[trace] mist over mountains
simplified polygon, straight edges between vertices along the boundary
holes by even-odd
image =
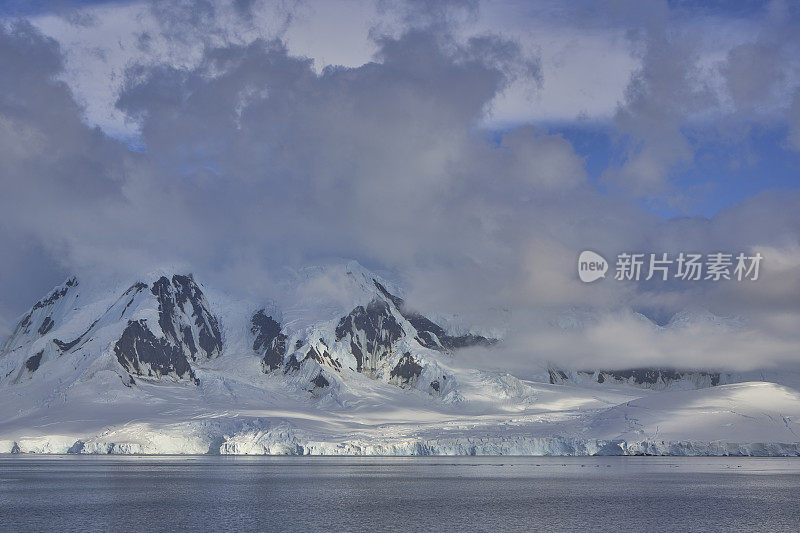
[[[233,299],[271,300],[292,280],[290,272],[337,257],[353,258],[403,285],[407,304],[422,316],[450,315],[504,336],[502,357],[478,347],[465,349],[463,357],[476,367],[527,376],[550,363],[573,369],[675,368],[751,370],[791,365],[797,361],[800,277],[800,221],[796,188],[758,188],[707,216],[662,216],[663,205],[681,205],[706,185],[683,189],[681,169],[725,145],[759,150],[743,132],[760,127],[779,137],[783,152],[794,155],[797,38],[791,32],[794,10],[775,4],[752,20],[758,30],[713,50],[694,34],[686,12],[659,4],[650,12],[673,32],[644,25],[637,12],[598,14],[598,22],[623,33],[630,75],[606,116],[591,117],[585,133],[606,129],[621,148],[599,171],[595,153],[566,128],[529,120],[490,126],[492,113],[523,85],[534,96],[547,93],[559,78],[546,48],[539,51],[521,34],[481,25],[486,6],[403,2],[388,8],[366,37],[368,56],[342,67],[299,52],[293,23],[302,13],[269,11],[257,2],[245,11],[224,3],[191,7],[182,3],[107,5],[3,19],[0,42],[0,84],[1,245],[5,251],[0,267],[2,332],[9,335],[30,303],[73,273],[108,284],[168,265],[169,276],[190,273]],[[574,272],[577,255],[588,248],[612,257],[619,252],[748,251],[765,256],[761,279],[754,284],[580,283]],[[79,69],[97,58],[114,69],[105,88],[93,87]],[[592,32],[571,20],[568,10],[554,10],[544,22],[583,37]],[[103,123],[94,98],[103,91],[109,117],[125,117],[131,128],[125,135]],[[348,299],[342,287],[322,279],[306,295]],[[139,21],[111,47],[102,37],[116,20]],[[760,91],[748,84],[761,57],[771,58]],[[721,28],[740,23],[733,15],[715,13]],[[710,196],[725,197],[727,188],[721,185]],[[695,139],[715,139],[715,149]]]

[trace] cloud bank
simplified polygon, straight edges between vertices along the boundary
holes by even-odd
[[[797,40],[773,38],[785,25],[787,7],[775,4],[760,18],[763,31],[714,55],[702,40],[688,39],[685,14],[661,6],[655,26],[611,12],[610,22],[628,31],[631,54],[639,60],[607,125],[617,147],[599,182],[590,179],[586,155],[557,127],[525,122],[492,132],[485,123],[503,97],[520,84],[538,90],[548,83],[541,56],[519,38],[480,27],[481,6],[456,3],[426,11],[421,4],[379,4],[376,12],[390,13],[395,26],[373,26],[370,60],[360,65],[322,67],[286,45],[294,7],[272,10],[270,31],[250,31],[261,13],[258,3],[232,4],[227,11],[212,4],[179,2],[144,6],[159,24],[139,34],[138,53],[129,56],[115,96],[114,112],[136,126],[136,140],[93,125],[66,74],[68,50],[25,19],[6,23],[0,31],[0,71],[15,74],[0,78],[0,243],[8,260],[2,261],[2,314],[7,325],[67,271],[97,277],[125,277],[168,265],[191,271],[206,282],[235,293],[266,299],[286,268],[346,257],[391,274],[409,286],[408,302],[422,310],[461,315],[468,321],[505,332],[501,353],[477,351],[464,355],[477,364],[527,372],[546,362],[585,367],[662,365],[749,368],[798,361],[800,305],[800,192],[762,192],[709,218],[661,218],[639,201],[673,201],[676,169],[693,165],[698,155],[697,132],[711,132],[724,143],[737,143],[743,129],[768,123],[784,129],[785,150],[797,149],[797,72],[790,53]],[[578,253],[592,248],[612,259],[618,252],[763,252],[762,278],[752,283],[579,282],[575,271]],[[101,24],[81,10],[59,15],[77,28]],[[181,62],[163,51],[180,48]]]

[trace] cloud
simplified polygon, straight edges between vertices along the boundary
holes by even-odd
[[[678,35],[671,35],[663,27],[638,33],[634,38],[642,49],[642,66],[632,77],[626,91],[625,99],[614,118],[625,147],[621,163],[605,172],[604,179],[614,186],[634,196],[653,196],[667,191],[670,178],[678,168],[690,165],[695,154],[692,145],[682,130],[689,116],[699,113],[714,104],[713,94],[704,84],[694,57],[698,46],[696,40],[682,32]]]
[[[605,172],[611,190],[600,190],[590,181],[585,155],[556,129],[528,124],[488,135],[483,126],[499,96],[521,80],[546,87],[540,60],[516,40],[486,32],[465,36],[459,17],[474,16],[474,5],[406,20],[402,31],[372,32],[372,59],[359,65],[318,67],[312,59],[293,52],[280,30],[243,37],[220,30],[199,44],[186,42],[168,61],[158,55],[203,28],[216,28],[218,13],[211,3],[187,17],[187,4],[157,5],[157,18],[171,31],[141,38],[141,54],[127,59],[115,112],[138,125],[137,150],[85,123],[85,111],[64,79],[64,50],[25,21],[0,30],[0,70],[16,74],[0,78],[0,170],[3,179],[1,245],[18,259],[3,266],[3,286],[26,285],[1,305],[3,313],[17,306],[26,290],[31,302],[46,292],[39,280],[61,271],[77,271],[89,276],[133,276],[164,265],[190,270],[210,285],[256,300],[272,298],[285,268],[345,257],[391,272],[407,284],[409,304],[426,312],[451,314],[454,325],[466,323],[505,333],[502,356],[475,350],[470,356],[478,365],[523,370],[548,361],[565,365],[638,366],[647,364],[749,367],[787,361],[799,340],[790,323],[800,317],[797,251],[800,228],[800,198],[794,193],[758,195],[713,217],[664,220],[630,201],[630,194],[664,198],[675,167],[692,164],[696,151],[685,131],[687,122],[720,104],[694,55],[700,44],[656,27],[636,36],[642,63],[613,122],[624,158]],[[753,285],[600,282],[582,285],[575,272],[578,253],[589,248],[613,259],[619,252],[764,251],[764,277]],[[724,55],[731,81],[756,64],[747,48]],[[673,316],[687,310],[731,318],[668,326]],[[733,80],[729,85],[741,105],[765,96]],[[254,3],[232,13],[239,21],[261,16]],[[347,299],[337,286],[321,282],[331,301]],[[37,271],[30,266],[44,259],[51,263]]]
[[[38,298],[32,291],[43,292],[55,277],[64,275],[65,262],[53,262],[51,257],[58,257],[67,250],[74,239],[83,237],[80,226],[102,218],[96,207],[121,197],[123,163],[127,150],[98,131],[87,128],[81,120],[81,109],[74,101],[67,86],[55,78],[63,66],[57,43],[43,37],[27,22],[19,22],[0,32],[0,70],[12,74],[0,78],[0,174],[2,180],[0,236],[4,259],[2,268],[3,294],[0,304],[8,322]]]
[[[788,141],[789,145],[793,150],[800,151],[800,88],[795,93],[789,113],[789,130]]]
[[[485,148],[482,136],[472,131],[493,96],[519,73],[535,74],[535,67],[513,44],[485,35],[462,44],[432,29],[413,30],[397,38],[380,37],[377,61],[357,68],[330,68],[318,75],[307,58],[291,56],[283,43],[276,40],[209,49],[194,69],[145,65],[130,68],[128,83],[120,99],[120,109],[141,124],[144,152],[132,152],[81,123],[81,111],[57,77],[62,67],[56,46],[29,27],[7,35],[10,47],[32,44],[47,49],[44,59],[26,62],[42,70],[32,84],[52,89],[48,104],[31,96],[16,128],[37,141],[20,143],[18,134],[8,138],[10,182],[19,189],[6,197],[8,220],[39,237],[68,267],[102,272],[139,271],[160,263],[221,266],[236,257],[265,266],[333,255],[346,255],[398,265],[417,255],[458,253],[471,239],[462,228],[480,229],[483,222],[472,212],[455,209],[467,191],[453,169],[466,154]],[[43,123],[52,115],[36,116],[52,105],[67,116]],[[53,154],[52,158],[31,157],[43,151]],[[23,73],[26,67],[7,66]]]
[[[722,67],[722,73],[725,79],[731,96],[737,108],[750,108],[761,104],[770,97],[776,85],[784,79],[783,67],[784,63],[780,55],[780,50],[776,44],[770,43],[749,42],[738,46],[729,51],[726,61]]]
[[[640,66],[631,77],[614,119],[617,142],[621,150],[617,161],[603,172],[604,182],[631,196],[676,206],[686,200],[675,183],[696,165],[696,156],[712,142],[728,142],[747,151],[747,137],[756,128],[785,129],[792,94],[800,84],[800,63],[797,59],[800,43],[794,30],[800,13],[792,6],[776,1],[755,10],[746,17],[724,12],[699,15],[688,8],[670,7],[660,2],[648,3],[658,8],[645,21],[627,14],[611,17],[615,24],[626,24],[633,49],[639,52]]]

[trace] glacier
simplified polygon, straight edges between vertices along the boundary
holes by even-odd
[[[509,374],[468,368],[458,355],[461,348],[480,347],[502,358],[502,333],[458,324],[407,307],[401,287],[350,261],[298,270],[270,301],[244,301],[204,286],[190,274],[165,270],[107,286],[74,276],[32,306],[0,349],[0,453],[323,455],[719,455],[800,456],[800,396],[792,372],[733,373],[724,371],[657,369],[541,369],[542,380],[522,379]]]

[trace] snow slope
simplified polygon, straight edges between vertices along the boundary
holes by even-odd
[[[586,430],[601,438],[629,440],[644,440],[656,442],[686,439],[697,441],[719,441],[720,428],[725,428],[725,432],[737,435],[738,440],[745,442],[794,442],[800,440],[800,393],[787,387],[765,382],[747,382],[689,391],[671,391],[626,402],[598,414]]]
[[[456,333],[406,307],[401,288],[352,262],[302,269],[269,302],[243,302],[215,293],[189,275],[162,271],[112,287],[96,288],[74,277],[41,300],[23,318],[0,352],[0,453],[402,454],[587,454],[800,455],[800,395],[794,389],[768,382],[714,383],[703,374],[681,375],[680,385],[645,387],[615,379],[597,381],[598,370],[582,382],[574,371],[553,383],[534,382],[468,368],[459,360],[458,350],[466,346],[486,346],[502,358],[502,343],[473,333],[463,324]],[[655,383],[673,374],[659,369],[641,375]],[[607,376],[626,375],[623,371],[605,371]]]

